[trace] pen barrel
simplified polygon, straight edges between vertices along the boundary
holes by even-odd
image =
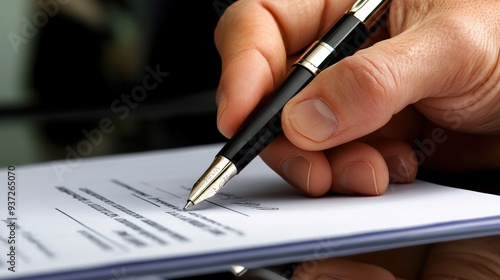
[[[218,155],[228,158],[236,167],[239,172],[261,152],[277,135],[282,133],[281,118],[281,113],[282,109],[287,102],[310,82],[315,77],[312,73],[301,67],[293,67],[273,93],[269,95],[267,99],[260,103],[257,110],[254,111],[241,127],[234,137],[227,142]]]
[[[326,59],[323,62],[318,68],[322,70],[338,62],[344,58],[353,54],[366,42],[371,33],[360,20],[351,14],[345,14],[323,35],[319,41],[329,45],[333,50],[332,54]]]
[[[243,124],[233,138],[229,140],[217,155],[227,158],[236,166],[238,173],[262,151],[278,134],[282,133],[281,118],[281,112],[286,103],[312,81],[318,73],[346,57],[355,53],[365,42],[372,32],[365,27],[364,23],[352,14],[348,13],[339,19],[301,58],[277,87],[273,93],[269,95],[267,99],[262,101],[258,107]]]

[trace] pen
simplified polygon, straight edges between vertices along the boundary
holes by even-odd
[[[281,111],[285,104],[317,76],[323,70],[357,51],[383,19],[389,7],[391,0],[358,0],[352,6],[339,20],[335,22],[321,38],[313,44],[293,66],[268,100],[252,113],[235,135],[221,149],[210,166],[194,185],[183,209],[186,210],[196,204],[213,196],[230,180],[249,164],[278,134],[282,133],[281,120]]]

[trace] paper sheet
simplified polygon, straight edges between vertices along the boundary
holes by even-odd
[[[423,182],[390,186],[386,194],[378,197],[353,197],[332,195],[320,198],[307,198],[297,192],[274,173],[258,158],[214,197],[193,207],[191,211],[181,211],[192,186],[222,146],[210,145],[198,147],[81,160],[74,158],[56,162],[16,167],[11,174],[7,169],[0,170],[0,183],[15,181],[15,215],[9,215],[8,191],[5,187],[0,207],[2,220],[6,225],[2,226],[0,241],[2,250],[0,268],[0,278],[35,277],[50,279],[118,279],[151,273],[173,277],[220,270],[233,264],[254,265],[276,264],[280,261],[296,261],[432,241],[500,233],[500,197],[491,195],[445,187]]]

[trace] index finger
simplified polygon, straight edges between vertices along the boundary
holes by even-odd
[[[262,0],[258,1],[248,0],[239,0],[231,5],[223,14],[215,30],[215,43],[222,60],[222,70],[217,97],[218,108],[217,124],[220,131],[227,137],[231,137],[262,98],[272,90],[286,73],[287,69],[287,58],[301,51],[317,38],[339,17],[350,7],[354,1],[328,0],[287,0],[280,1]]]

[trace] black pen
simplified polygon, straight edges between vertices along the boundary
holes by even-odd
[[[214,195],[232,178],[236,175],[262,151],[278,134],[282,133],[281,120],[281,111],[285,104],[300,91],[324,69],[357,51],[371,34],[378,24],[382,22],[390,4],[391,0],[358,0],[353,5],[319,40],[315,42],[293,66],[290,71],[266,102],[251,114],[233,138],[229,140],[216,156],[213,162],[207,170],[194,185],[188,198],[184,210]]]

